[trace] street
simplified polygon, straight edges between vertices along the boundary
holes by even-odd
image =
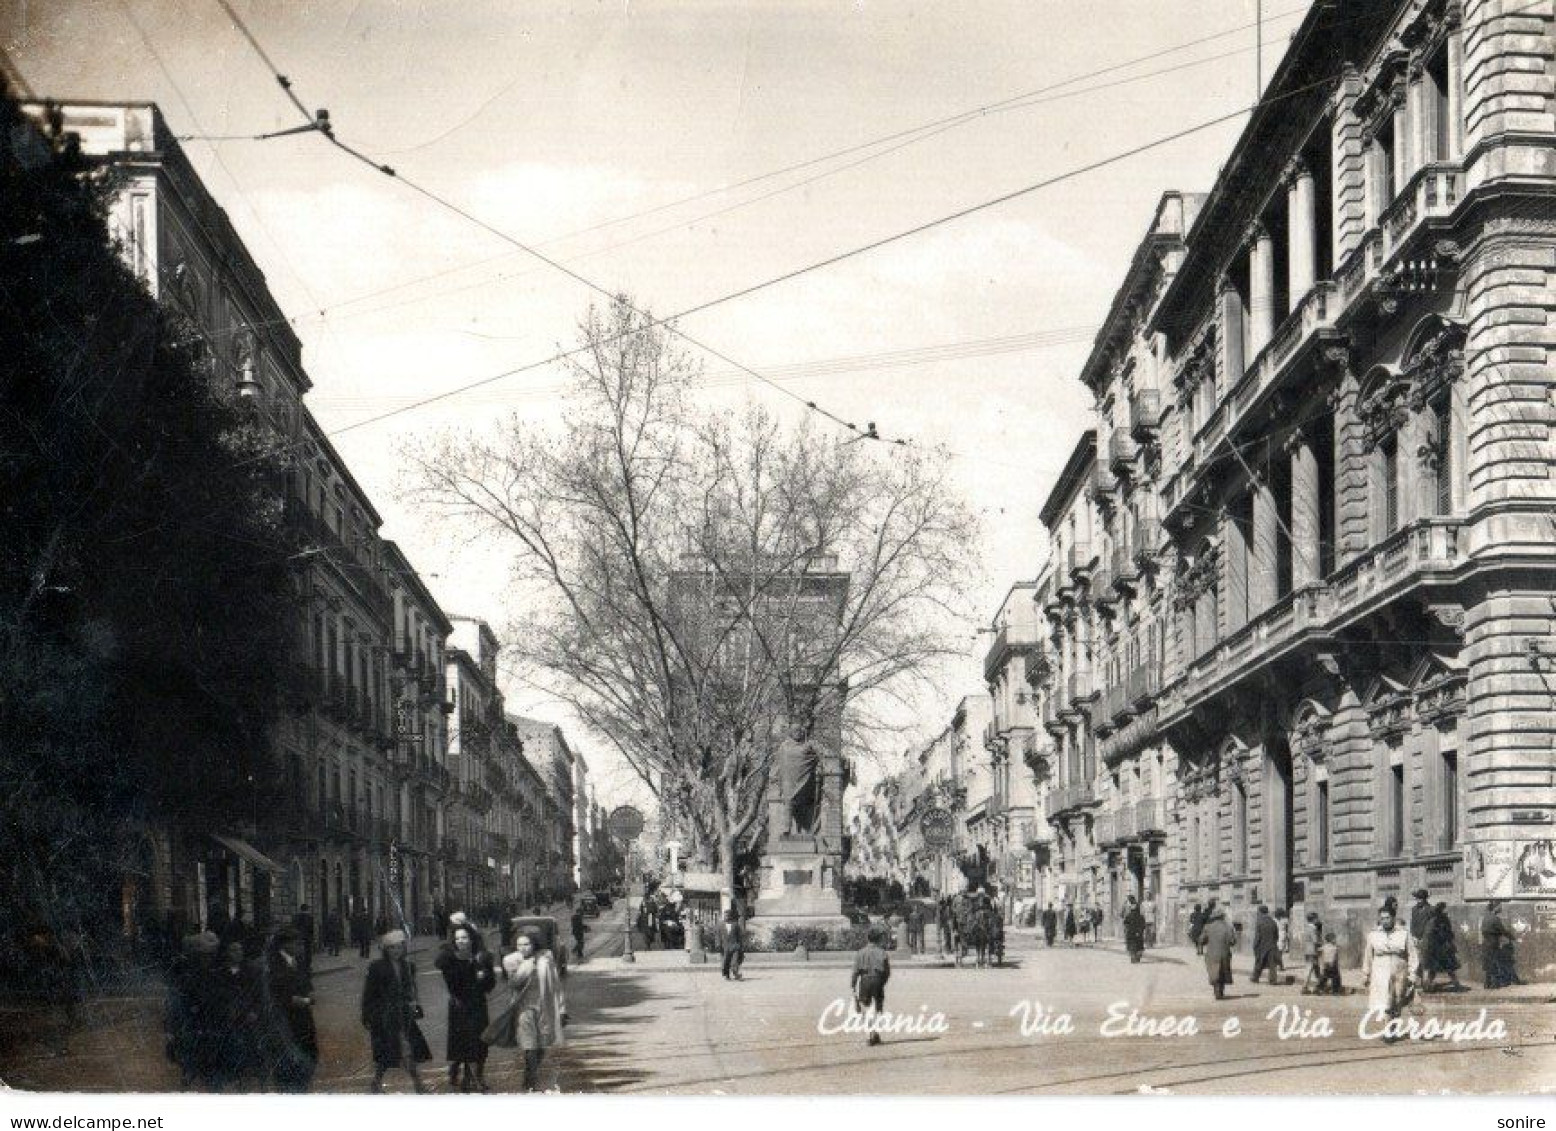
[[[934,956],[896,959],[887,1007],[911,1018],[917,1031],[887,1036],[883,1047],[867,1048],[861,1034],[817,1031],[839,1029],[848,1011],[831,1003],[848,995],[849,955],[751,956],[743,983],[722,980],[716,957],[692,967],[678,954],[641,950],[635,965],[620,962],[620,917],[609,913],[591,922],[585,962],[574,964],[568,980],[569,1041],[547,1057],[542,1079],[560,1091],[702,1094],[929,1094],[1312,1093],[1509,1092],[1542,1090],[1556,1077],[1556,1026],[1547,985],[1431,996],[1419,1018],[1471,1021],[1486,1007],[1486,1026],[1500,1019],[1507,1035],[1494,1039],[1398,1041],[1358,1036],[1365,996],[1304,997],[1295,986],[1248,985],[1245,955],[1227,1001],[1213,1002],[1191,950],[1151,951],[1137,967],[1110,946],[1047,949],[1029,935],[1012,933],[1008,964],[1000,969],[956,968]],[[161,1053],[160,1001],[97,1003],[66,1057],[51,1058],[31,1042],[10,1052],[0,1076],[19,1089],[173,1091],[177,1077]],[[361,964],[317,978],[322,1057],[316,1091],[365,1092],[371,1071],[366,1040],[356,1018]],[[427,1034],[436,1057],[424,1076],[434,1092],[448,1090],[443,1068],[444,998],[426,938],[415,948]],[[519,1058],[501,1049],[488,1064],[492,1091],[516,1091]],[[1279,1006],[1311,1034],[1327,1016],[1334,1035],[1278,1036]],[[1112,1004],[1120,1003],[1110,1029],[1126,1028],[1130,1009],[1139,1011],[1134,1027],[1173,1035],[1103,1036]],[[410,1091],[404,1073],[390,1073],[387,1090]],[[1241,1031],[1223,1035],[1234,1017]],[[930,1018],[943,1013],[944,1032]]]

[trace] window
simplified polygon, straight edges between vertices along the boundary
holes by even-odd
[[[1232,795],[1232,875],[1242,875],[1247,873],[1247,801],[1246,790],[1241,781],[1233,784]]]
[[[1315,856],[1315,863],[1326,864],[1330,861],[1330,791],[1329,782],[1326,777],[1317,782],[1313,828]]]
[[[1459,838],[1458,819],[1459,786],[1457,750],[1449,749],[1441,752],[1439,804],[1439,847],[1447,850],[1456,846]]]
[[[1427,122],[1429,128],[1427,161],[1447,161],[1453,157],[1456,146],[1454,126],[1450,116],[1448,51],[1445,45],[1433,56],[1426,69],[1425,86]]]
[[[1389,826],[1388,856],[1397,858],[1404,854],[1405,834],[1405,800],[1404,767],[1401,761],[1390,766],[1386,783],[1388,792],[1387,807]]]
[[[1436,454],[1435,513],[1439,515],[1450,515],[1453,510],[1453,449],[1451,429],[1451,399],[1447,396],[1442,396],[1431,406],[1435,433]]]
[[[1395,140],[1392,122],[1382,127],[1372,141],[1373,161],[1373,207],[1371,220],[1375,223],[1393,201],[1395,192]]]
[[[1389,437],[1380,446],[1382,470],[1383,509],[1384,531],[1385,535],[1394,532],[1399,526],[1398,455],[1397,437]]]

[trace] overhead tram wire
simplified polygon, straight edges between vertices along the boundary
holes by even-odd
[[[612,302],[622,301],[632,313],[645,320],[647,325],[636,328],[639,333],[660,327],[691,345],[758,380],[860,438],[898,446],[907,446],[908,440],[880,435],[873,419],[861,427],[765,376],[726,353],[691,336],[667,319],[655,319],[653,315],[626,301],[621,294],[596,282],[419,183],[400,176],[392,166],[377,160],[339,139],[323,109],[312,115],[297,97],[289,81],[275,66],[226,0],[217,0],[259,54],[304,119],[332,145],[358,162],[402,184],[427,200],[521,250]]]
[[[875,147],[901,142],[858,160],[762,195],[655,233],[670,231],[805,186],[988,115],[1058,100],[1038,97],[1079,83],[1247,30],[1253,24],[1244,24],[1081,74],[981,106],[892,133],[626,215],[604,220],[543,241],[539,246],[547,246],[649,216]],[[460,264],[348,298],[288,319],[293,324],[304,318],[321,318],[340,309],[425,282],[507,258],[512,252]],[[1062,97],[1077,96],[1150,78],[1251,51],[1246,47],[1058,95]],[[232,141],[239,140],[267,140],[279,134],[256,133],[231,135],[179,135],[180,140]],[[1266,24],[1306,12],[1305,6],[1274,13],[1264,18]],[[309,116],[286,80],[282,88],[299,111]],[[585,254],[592,255],[648,238],[647,234]],[[279,81],[286,78],[277,72],[267,53],[259,48],[259,55]],[[285,133],[304,133],[308,127],[298,127]],[[406,151],[390,150],[385,157]],[[255,42],[245,28],[245,37]],[[467,289],[478,284],[470,284],[457,289]]]

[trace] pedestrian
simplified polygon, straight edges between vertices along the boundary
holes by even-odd
[[[1157,909],[1154,897],[1148,896],[1141,907],[1141,913],[1144,919],[1145,944],[1147,948],[1155,947],[1157,940]]]
[[[906,927],[908,939],[908,947],[911,954],[920,955],[924,953],[924,918],[922,906],[915,901],[908,905],[906,917]]]
[[[725,911],[720,931],[720,943],[722,954],[722,972],[725,980],[743,981],[742,968],[746,942],[746,928],[738,912],[734,907]]]
[[[883,1043],[878,1029],[878,1021],[885,1008],[884,990],[891,973],[889,957],[882,945],[884,940],[881,928],[872,926],[867,933],[867,944],[856,952],[851,975],[851,991],[857,1007],[865,1016],[865,1026],[868,1033],[866,1045],[875,1046]]]
[[[1302,950],[1306,972],[1301,993],[1312,994],[1320,983],[1321,973],[1319,962],[1319,953],[1322,946],[1322,928],[1320,919],[1316,911],[1307,911],[1301,932],[1302,940]]]
[[[450,1090],[488,1092],[484,1072],[488,1046],[481,1038],[489,1022],[487,996],[495,986],[495,974],[485,948],[478,945],[479,933],[467,922],[454,927],[451,940],[441,946],[435,961],[449,994],[446,1047]]]
[[[1501,918],[1501,901],[1491,900],[1480,925],[1481,941],[1481,956],[1484,975],[1484,988],[1488,990],[1497,989],[1513,984],[1522,984],[1516,973],[1513,933]]]
[[[1257,909],[1253,939],[1254,959],[1251,981],[1257,984],[1263,971],[1268,970],[1271,984],[1276,984],[1279,961],[1278,954],[1279,930],[1266,905],[1260,905]]]
[[[1280,977],[1280,981],[1283,985],[1285,981],[1284,971],[1287,964],[1291,946],[1291,936],[1288,908],[1278,908],[1273,914],[1277,929],[1276,964],[1276,970]]]
[[[578,908],[573,911],[571,917],[571,931],[574,941],[574,952],[577,960],[582,961],[584,957],[584,938],[589,929],[585,921],[582,909]]]
[[[1127,952],[1132,963],[1137,963],[1141,961],[1146,941],[1146,918],[1134,896],[1129,896],[1127,902],[1123,922],[1124,938]]]
[[[1425,946],[1427,929],[1434,915],[1434,910],[1429,900],[1429,892],[1424,888],[1418,888],[1411,893],[1414,901],[1409,911],[1408,920],[1408,930],[1415,944],[1418,961],[1424,961],[1426,954]],[[1419,985],[1424,982],[1424,970],[1418,967],[1411,972]]]
[[[353,914],[351,924],[355,944],[358,950],[358,958],[369,958],[372,943],[371,920],[365,906],[359,906]]]
[[[1201,903],[1196,901],[1189,917],[1187,932],[1190,942],[1194,944],[1198,956],[1203,954],[1202,930],[1206,919],[1204,909]]]
[[[269,1029],[272,1041],[271,1070],[276,1087],[282,1092],[303,1093],[309,1091],[319,1058],[319,1049],[313,1011],[314,1000],[307,952],[300,932],[294,928],[282,928],[276,935],[267,970]]]
[[[1415,941],[1406,928],[1397,922],[1393,911],[1386,904],[1380,911],[1378,925],[1366,936],[1363,947],[1362,980],[1368,991],[1368,1012],[1396,1018],[1409,1000],[1414,971],[1418,965]]]
[[[232,1083],[240,1089],[266,1073],[259,1046],[262,1013],[265,1007],[258,973],[247,960],[241,943],[234,941],[226,944],[211,979],[211,996],[206,1007],[215,1022],[207,1037],[216,1041],[211,1060],[211,1083],[217,1091]]]
[[[1064,937],[1067,945],[1074,946],[1077,933],[1077,925],[1074,908],[1072,904],[1066,902],[1064,914]]]
[[[343,941],[343,924],[340,911],[332,912],[326,911],[324,916],[323,929],[323,944],[329,956],[339,956]]]
[[[1090,918],[1092,933],[1092,938],[1094,942],[1100,943],[1102,926],[1105,920],[1104,913],[1099,905],[1094,904],[1090,913]]]
[[[292,919],[292,926],[300,945],[304,962],[311,971],[315,945],[315,926],[314,917],[308,903],[304,902],[300,904]]]
[[[485,960],[490,967],[491,960],[484,942],[483,934],[464,911],[455,911],[448,918],[448,942],[452,942],[455,934],[463,929],[468,933],[473,951],[478,956]]]
[[[1227,918],[1224,910],[1213,905],[1207,911],[1207,919],[1202,928],[1200,936],[1207,974],[1216,999],[1225,998],[1225,987],[1232,983],[1232,955],[1236,942],[1236,930]]]
[[[507,1004],[487,1027],[482,1039],[488,1044],[500,1047],[517,1047],[522,1051],[524,1064],[522,1091],[538,1092],[540,1071],[546,1049],[562,1044],[567,1018],[563,990],[553,957],[534,929],[517,932],[516,941],[517,949],[504,957],[501,967],[509,990]]]
[[[418,1024],[423,1014],[417,995],[415,966],[406,958],[407,936],[403,930],[395,929],[384,934],[379,941],[381,955],[367,969],[361,1004],[361,1023],[370,1033],[374,1072],[369,1091],[381,1093],[383,1080],[389,1068],[404,1067],[410,1078],[417,1094],[426,1092],[417,1066],[431,1059],[431,1052]]]
[[[218,1044],[212,1011],[217,1001],[212,988],[215,961],[221,943],[215,932],[206,931],[184,937],[180,954],[171,965],[166,980],[164,1011],[165,1053],[179,1068],[181,1089],[210,1084],[214,1078],[213,1052]]]
[[[937,923],[940,953],[942,956],[952,949],[953,941],[953,925],[948,897],[941,897],[937,902]]]
[[[1457,991],[1464,987],[1456,975],[1461,963],[1458,958],[1454,926],[1448,915],[1446,902],[1440,902],[1435,905],[1431,919],[1427,922],[1423,939],[1421,964],[1423,992],[1435,988],[1436,975],[1443,973],[1449,975],[1451,982],[1450,988]]]
[[[1315,993],[1320,995],[1328,993],[1339,995],[1344,994],[1339,963],[1339,949],[1334,931],[1325,931],[1318,955],[1319,979]]]
[[[1046,946],[1050,948],[1054,945],[1058,926],[1058,916],[1053,904],[1049,901],[1042,913],[1042,927]]]

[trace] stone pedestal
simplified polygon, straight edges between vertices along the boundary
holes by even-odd
[[[749,926],[754,938],[765,941],[776,925],[815,927],[831,931],[849,926],[841,908],[842,830],[842,793],[846,771],[836,751],[825,751],[820,760],[819,800],[814,832],[800,834],[788,833],[789,813],[775,780],[769,794],[768,836],[762,867],[762,882]]]

